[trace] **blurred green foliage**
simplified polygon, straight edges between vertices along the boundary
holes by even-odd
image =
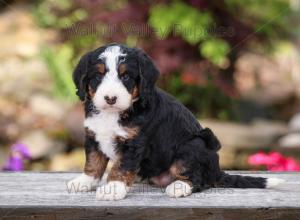
[[[71,64],[71,60],[74,55],[71,47],[66,44],[65,43],[62,47],[54,49],[52,48],[44,48],[42,51],[42,55],[47,65],[52,78],[54,82],[53,94],[57,97],[67,100],[71,102],[77,100],[75,93],[75,87],[73,82],[71,73],[73,72],[73,68]]]
[[[291,19],[295,14],[299,13],[299,8],[294,8],[293,3],[299,1],[279,0],[268,1],[250,0],[246,0],[242,1],[238,0],[225,0],[228,7],[232,13],[239,11],[239,15],[241,15],[241,19],[243,22],[252,23],[254,26],[256,32],[259,32],[268,36],[272,36],[272,38],[269,38],[268,41],[277,40],[287,34],[295,31]]]
[[[197,115],[203,117],[215,117],[221,119],[238,119],[233,112],[233,108],[239,100],[232,95],[235,88],[234,75],[235,64],[240,55],[249,50],[255,50],[261,52],[270,52],[277,42],[288,38],[293,34],[299,34],[295,21],[300,7],[292,3],[296,1],[280,0],[265,1],[257,0],[170,0],[150,1],[120,0],[113,1],[107,0],[96,1],[64,0],[58,1],[54,0],[44,1],[40,0],[35,2],[33,12],[39,25],[44,28],[56,29],[61,35],[61,49],[45,49],[43,54],[56,84],[57,96],[75,99],[71,77],[72,69],[82,54],[105,43],[114,42],[126,43],[131,46],[136,45],[145,49],[161,66],[162,77],[167,83],[161,83],[162,87],[174,95]],[[207,67],[203,69],[193,69],[194,73],[208,78],[206,84],[184,83],[181,76],[187,73],[190,66],[199,66],[200,63]],[[133,33],[124,33],[124,24],[130,27],[134,24],[143,28],[145,26],[154,31],[155,35],[145,35]],[[113,32],[99,35],[98,30],[104,27],[112,28]],[[214,27],[223,27],[223,31],[214,31]],[[95,32],[86,31],[90,29]],[[147,32],[143,29],[141,33]]]
[[[202,42],[199,46],[199,50],[202,56],[210,60],[213,64],[221,66],[224,62],[228,52],[230,48],[227,42],[221,39],[214,39],[208,31],[210,26],[212,26],[213,22],[213,18],[209,12],[201,12],[194,7],[190,6],[183,2],[179,1],[174,1],[168,5],[161,4],[153,6],[150,11],[149,23],[156,31],[158,38],[166,38],[172,31],[179,35],[185,40],[191,44],[194,45],[198,44]]]
[[[228,53],[230,49],[230,47],[227,42],[221,39],[217,39],[211,38],[212,39],[205,40],[199,47],[200,53],[201,51],[202,56],[208,59],[213,63],[216,65],[221,66],[223,65],[225,61]]]
[[[215,85],[211,79],[206,86],[202,87],[196,85],[192,85],[186,86],[182,81],[179,73],[173,74],[167,86],[165,86],[166,91],[172,94],[181,101],[184,105],[190,109],[199,109],[200,105],[201,110],[195,113],[197,117],[204,118],[209,118],[216,117],[221,120],[238,120],[238,117],[234,113],[233,107],[235,104],[235,100],[227,96],[219,89]]]
[[[174,31],[188,42],[192,44],[195,44],[207,37],[203,30],[207,30],[212,23],[212,19],[211,15],[207,12],[202,13],[194,7],[190,6],[183,2],[179,1],[175,1],[167,5],[161,4],[153,6],[150,11],[149,23],[157,32],[158,37],[162,38],[166,38],[172,31]],[[197,30],[200,26],[202,30]],[[190,33],[190,31],[195,31],[194,33]]]
[[[36,6],[33,11],[36,18],[37,23],[42,27],[47,28],[65,28],[79,21],[83,20],[87,17],[87,13],[84,9],[78,8],[74,10],[69,11],[72,7],[73,2],[69,0],[47,0],[49,1],[38,0],[36,4]],[[68,12],[67,16],[63,16],[66,11],[68,11]]]

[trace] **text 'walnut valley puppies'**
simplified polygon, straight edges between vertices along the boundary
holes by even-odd
[[[210,129],[202,127],[192,113],[174,98],[155,86],[159,73],[152,60],[142,50],[117,44],[111,44],[99,48],[84,55],[74,71],[73,78],[77,88],[77,94],[84,105],[86,118],[84,124],[86,131],[85,143],[86,161],[83,174],[68,183],[68,188],[73,188],[83,191],[93,190],[97,187],[109,160],[113,161],[113,166],[108,176],[106,185],[98,187],[96,197],[100,200],[117,200],[125,198],[137,175],[138,176],[160,186],[166,186],[166,194],[172,197],[183,197],[210,187],[261,188],[272,187],[282,182],[282,179],[229,175],[219,169],[219,160],[217,152],[221,147],[218,140]]]

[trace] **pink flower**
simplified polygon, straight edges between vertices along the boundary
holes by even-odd
[[[248,161],[249,164],[254,165],[265,165],[268,171],[300,171],[300,165],[294,158],[290,157],[284,157],[281,153],[277,152],[270,152],[269,154],[262,152],[260,152],[249,156]]]

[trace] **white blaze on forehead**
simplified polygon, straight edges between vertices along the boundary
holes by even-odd
[[[131,104],[132,98],[131,94],[127,90],[127,89],[118,75],[118,63],[123,62],[126,56],[126,53],[122,53],[120,46],[109,46],[104,52],[99,55],[98,59],[100,59],[105,63],[107,71],[102,81],[99,85],[93,98],[94,104],[98,109],[103,110],[107,109],[107,104],[105,100],[105,96],[112,97],[116,97],[116,102],[113,106],[115,110],[122,111],[128,108]]]
[[[99,59],[104,59],[107,67],[108,69],[108,74],[114,74],[114,76],[117,72],[117,68],[118,60],[121,59],[127,55],[123,53],[122,54],[120,47],[118,46],[111,46],[107,48],[103,53],[99,55]]]

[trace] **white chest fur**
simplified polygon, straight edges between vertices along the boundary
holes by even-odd
[[[120,126],[118,122],[119,118],[119,113],[107,112],[102,111],[98,114],[94,114],[93,116],[87,118],[84,122],[84,126],[95,133],[95,138],[96,140],[99,144],[99,150],[100,150],[108,157],[113,160],[116,159],[115,148],[115,144],[116,146],[115,140],[116,136],[120,136],[126,138],[127,134],[127,132]]]

